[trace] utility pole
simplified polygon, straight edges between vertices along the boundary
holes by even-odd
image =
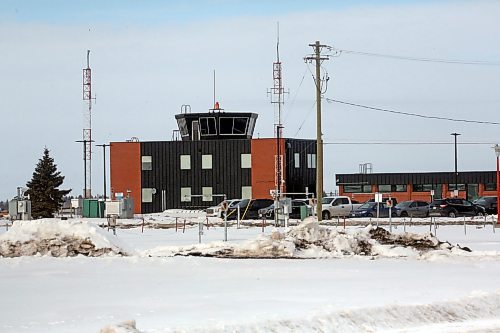
[[[316,134],[317,138],[316,172],[316,187],[317,205],[316,210],[318,222],[322,222],[322,207],[323,185],[323,146],[322,135],[321,112],[321,98],[322,94],[321,87],[321,63],[325,60],[329,60],[328,56],[321,57],[321,49],[325,47],[330,48],[326,45],[321,45],[319,41],[317,41],[313,44],[308,44],[313,48],[315,52],[313,56],[303,58],[306,62],[311,61],[309,62],[315,61],[316,69],[316,76],[315,80],[316,88],[316,100],[317,112],[316,116],[317,128]]]
[[[455,181],[455,188],[457,195],[458,193],[458,179],[457,160],[457,136],[462,135],[458,133],[452,133],[450,134],[454,136],[454,159],[455,173],[454,177]]]
[[[109,144],[102,144],[98,145],[95,145],[103,148],[103,195],[105,202],[106,200],[106,147],[108,147],[111,145]]]

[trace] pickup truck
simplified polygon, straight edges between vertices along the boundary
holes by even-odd
[[[332,196],[330,197],[324,197],[322,200],[322,218],[327,221],[333,217],[345,217],[350,215],[350,213],[362,205],[362,204],[346,196]]]

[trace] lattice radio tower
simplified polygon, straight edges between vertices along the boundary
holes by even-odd
[[[282,107],[284,103],[284,97],[285,91],[283,85],[282,70],[282,66],[279,55],[279,23],[278,23],[276,51],[277,59],[273,64],[273,87],[268,90],[268,93],[271,97],[271,103],[276,105],[277,112],[275,118],[276,122],[275,125],[276,145],[275,172],[275,179],[276,191],[275,196],[276,200],[279,199],[284,190],[285,183],[283,177],[283,155],[281,147],[280,140],[283,136],[282,113]]]
[[[92,127],[91,128],[92,102],[93,99],[92,94],[92,89],[91,70],[89,63],[90,50],[87,50],[87,68],[83,68],[83,100],[88,102],[84,111],[83,141],[79,141],[83,143],[84,177],[84,198],[88,198],[91,197],[91,170],[92,148]]]

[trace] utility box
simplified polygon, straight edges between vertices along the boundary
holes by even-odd
[[[71,208],[78,209],[83,207],[83,199],[81,198],[77,198],[75,199],[71,199]]]
[[[101,201],[97,199],[84,199],[83,201],[83,205],[82,216],[88,218],[101,218],[105,217],[104,213],[105,207],[104,201]]]
[[[12,199],[14,200],[9,201],[9,215],[11,220],[31,220],[31,202],[32,201],[28,200]]]
[[[119,200],[106,201],[105,206],[106,206],[105,211],[105,216],[116,216],[119,218],[126,219],[133,218],[133,202],[132,198],[123,198]]]
[[[308,215],[308,207],[305,205],[301,206],[300,207],[300,218],[302,222],[306,217],[308,217],[309,213]]]

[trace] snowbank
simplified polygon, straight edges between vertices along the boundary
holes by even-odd
[[[57,257],[61,257],[81,255],[90,256],[113,255],[127,255],[132,253],[111,234],[91,222],[77,220],[73,221],[54,219],[40,219],[42,220],[22,221],[15,221],[9,231],[0,236],[0,256],[9,257],[40,255],[47,255]]]
[[[208,332],[212,333],[237,332],[245,333],[262,332],[277,332],[281,333],[296,332],[343,332],[347,333],[354,332],[446,332],[497,332],[500,325],[500,293],[478,293],[456,300],[425,304],[408,305],[394,304],[381,307],[369,308],[365,307],[340,311],[331,311],[325,310],[309,316],[278,319],[237,325],[220,323],[195,327],[183,328],[164,328],[161,332]],[[135,323],[129,330],[121,325],[109,327],[99,333],[129,333],[141,332],[135,328]]]
[[[149,256],[196,256],[234,258],[332,258],[357,255],[361,256],[400,257],[421,257],[431,251],[437,251],[441,254],[463,253],[470,252],[469,249],[451,245],[447,242],[441,242],[431,234],[392,234],[384,229],[370,226],[351,232],[341,229],[334,229],[321,226],[312,219],[308,219],[296,227],[289,228],[284,231],[275,230],[269,235],[262,235],[255,239],[242,244],[235,244],[219,242],[181,247],[158,247],[144,252]]]

